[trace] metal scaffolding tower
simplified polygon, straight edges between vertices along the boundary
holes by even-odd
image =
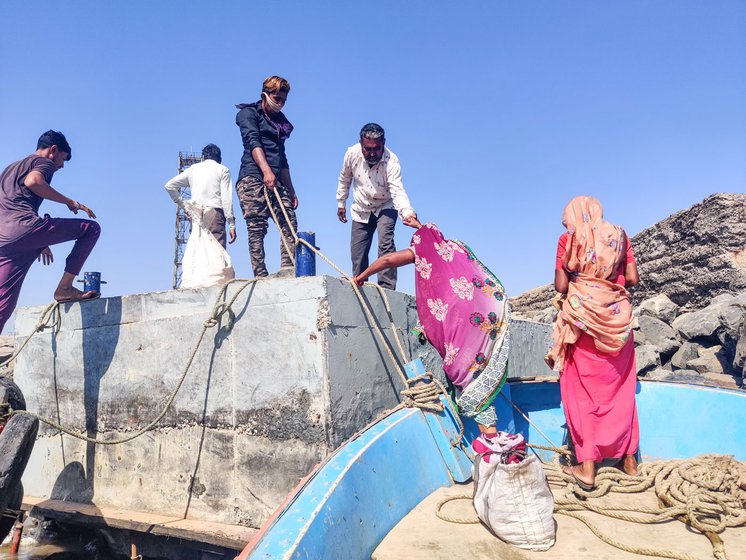
[[[177,206],[175,228],[175,242],[174,265],[173,288],[176,289],[180,287],[182,278],[182,264],[184,252],[190,231],[190,223],[183,208]],[[178,163],[178,172],[180,173],[193,164],[198,163],[203,160],[201,154],[188,152],[179,152]],[[185,199],[189,199],[191,195],[189,187],[184,187],[180,189],[181,196]]]

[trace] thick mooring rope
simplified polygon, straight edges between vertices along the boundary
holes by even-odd
[[[723,541],[717,536],[728,528],[746,525],[746,465],[729,455],[702,455],[695,458],[644,463],[639,465],[640,477],[631,477],[614,468],[601,468],[596,476],[596,487],[588,492],[575,485],[572,477],[562,472],[557,464],[550,469],[550,477],[559,477],[572,484],[572,490],[555,502],[555,512],[580,519],[600,538],[615,547],[631,552],[670,558],[690,559],[690,555],[623,544],[603,534],[578,512],[590,511],[624,521],[643,524],[657,523],[677,519],[708,537],[712,545],[714,558],[727,559]],[[599,499],[614,493],[636,493],[653,488],[659,503],[659,508],[636,506],[621,506]]]
[[[453,447],[459,446],[466,451],[462,443],[464,429],[457,410],[451,401],[444,386],[429,373],[408,379],[401,364],[408,362],[407,356],[398,334],[397,327],[394,322],[388,298],[383,288],[375,284],[380,293],[389,317],[392,331],[401,355],[401,363],[397,360],[389,342],[376,320],[370,306],[363,296],[353,277],[345,272],[308,241],[299,237],[276,190],[271,189],[277,200],[287,225],[292,234],[296,246],[302,244],[329,264],[336,272],[349,281],[369,321],[391,360],[405,387],[401,394],[405,405],[417,407],[429,412],[441,412],[445,409],[440,399],[440,394],[445,395],[445,401],[451,409],[459,430],[457,437],[450,442]],[[272,208],[268,193],[269,189],[265,189],[265,199],[284,243],[284,236],[282,229]]]
[[[558,463],[545,466],[549,481],[567,483],[570,487],[565,495],[555,499],[555,513],[575,518],[583,523],[602,541],[618,549],[635,554],[682,560],[696,560],[690,554],[625,543],[603,532],[582,513],[590,512],[627,522],[641,524],[656,524],[676,519],[706,536],[711,543],[713,555],[717,560],[727,560],[728,556],[723,542],[719,535],[728,528],[746,526],[746,466],[729,455],[705,455],[689,459],[640,463],[640,476],[634,477],[612,467],[600,468],[596,476],[596,488],[587,492],[576,485],[573,477],[561,471]],[[653,488],[660,507],[628,506],[613,503],[612,493],[639,493]],[[480,524],[478,517],[457,517],[443,512],[442,508],[449,502],[474,499],[468,495],[443,497],[436,505],[436,517],[448,522],[458,524]]]
[[[127,436],[117,439],[103,439],[93,438],[82,434],[51,419],[42,416],[30,411],[22,410],[12,410],[7,417],[23,414],[31,416],[70,436],[90,443],[104,445],[117,445],[131,441],[154,429],[167,413],[171,407],[191,367],[207,331],[218,324],[222,316],[228,312],[230,327],[232,329],[233,317],[231,308],[242,291],[257,280],[251,280],[232,280],[222,286],[209,317],[205,322],[190,356],[177,384],[171,393],[165,405],[159,414],[143,428]],[[224,302],[227,291],[229,285],[240,282],[242,284],[228,302]],[[31,337],[41,329],[35,329],[15,354],[17,356]],[[42,319],[46,314],[46,310],[42,315]]]
[[[266,186],[264,189],[264,195],[266,203],[275,224],[279,232],[281,241],[294,266],[295,266],[295,253],[291,250],[285,235],[281,228],[277,217],[267,192],[269,190]],[[297,236],[293,230],[292,225],[284,205],[276,188],[272,191],[274,192],[279,205],[282,209],[283,213],[285,216],[286,222],[289,226],[297,244]]]
[[[746,526],[746,464],[735,460],[732,455],[704,455],[689,459],[647,462],[639,465],[640,476],[631,476],[614,467],[601,467],[596,474],[595,487],[589,491],[580,488],[573,477],[562,471],[558,455],[572,455],[566,448],[531,445],[536,448],[555,451],[555,460],[544,466],[549,482],[569,485],[565,496],[555,498],[555,513],[575,518],[583,523],[602,541],[618,549],[635,554],[682,560],[697,560],[689,554],[625,543],[603,532],[582,513],[591,512],[622,521],[640,524],[653,524],[678,520],[706,536],[711,543],[713,556],[716,560],[727,560],[728,556],[723,542],[719,535],[728,528]],[[652,489],[655,493],[660,507],[628,506],[614,503],[612,494],[640,493]],[[436,505],[436,516],[445,521],[457,524],[480,524],[478,517],[455,517],[441,511],[448,502],[474,499],[468,495],[443,497]]]
[[[12,355],[2,362],[0,365],[2,367],[9,365],[23,350],[35,334],[49,328],[53,328],[59,325],[61,320],[59,309],[60,303],[58,302],[52,302],[46,306],[40,315],[34,328],[18,349],[15,350]]]
[[[535,425],[526,414],[503,394],[504,399],[548,441],[550,445],[527,444],[531,448],[552,451],[554,455],[553,462],[543,464],[549,482],[568,485],[568,491],[563,497],[555,498],[555,513],[577,519],[583,523],[602,541],[616,548],[635,554],[682,560],[697,560],[688,554],[624,543],[606,534],[584,516],[582,512],[591,512],[630,523],[653,524],[677,519],[706,536],[711,543],[714,559],[727,560],[725,546],[719,535],[728,528],[746,526],[746,463],[736,461],[732,455],[709,454],[687,459],[645,462],[639,465],[639,476],[630,476],[617,468],[603,467],[597,471],[594,488],[590,491],[580,488],[573,477],[563,471],[559,460],[560,456],[573,456],[568,447],[559,447]],[[626,506],[612,503],[610,494],[641,493],[653,488],[660,507]],[[480,524],[478,517],[455,517],[442,512],[443,505],[453,501],[474,499],[469,494],[444,497],[436,505],[436,516],[445,521],[457,524]]]

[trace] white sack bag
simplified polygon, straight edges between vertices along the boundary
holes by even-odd
[[[182,264],[182,277],[181,288],[195,288],[206,287],[223,284],[235,277],[230,256],[222,246],[208,230],[204,220],[206,208],[189,201],[185,201],[184,205],[187,215],[191,218],[192,229],[184,253]]]
[[[473,468],[474,490],[473,504],[481,521],[485,524],[503,541],[520,548],[535,551],[545,551],[552,547],[555,541],[556,527],[553,517],[554,500],[541,465],[534,455],[527,456],[523,461],[513,464],[503,464],[498,461],[487,462],[483,460],[485,454],[481,454],[475,460]]]

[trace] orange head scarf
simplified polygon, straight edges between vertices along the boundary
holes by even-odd
[[[546,361],[556,371],[562,371],[568,345],[574,344],[583,333],[593,336],[596,348],[602,353],[613,353],[618,351],[626,344],[631,330],[632,312],[629,296],[625,288],[607,279],[613,274],[624,254],[625,234],[623,229],[604,220],[602,206],[596,198],[591,196],[579,196],[572,199],[563,212],[563,224],[567,229],[568,237],[566,245],[567,256],[566,269],[572,276],[568,289],[567,297],[559,311]]]

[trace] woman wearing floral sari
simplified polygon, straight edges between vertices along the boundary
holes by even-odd
[[[595,197],[579,196],[572,199],[563,211],[563,224],[568,230],[559,239],[555,270],[555,288],[561,294],[566,294],[557,318],[546,360],[549,366],[560,373],[560,389],[568,427],[579,465],[565,467],[565,472],[573,476],[581,488],[591,489],[595,482],[595,463],[608,458],[618,458],[625,473],[638,475],[636,457],[639,441],[639,433],[635,401],[636,367],[632,331],[632,309],[626,287],[638,284],[638,271],[630,243],[623,229],[604,220],[602,206]]]
[[[483,433],[488,436],[496,433],[496,416],[492,402],[505,382],[510,338],[509,328],[510,312],[505,290],[500,282],[474,255],[465,245],[457,241],[446,240],[434,224],[422,225],[413,215],[403,219],[405,224],[418,230],[412,237],[410,248],[384,255],[354,279],[361,286],[368,277],[384,269],[415,263],[416,300],[419,319],[425,336],[443,358],[444,371],[456,390],[456,401],[461,413],[475,419]]]

